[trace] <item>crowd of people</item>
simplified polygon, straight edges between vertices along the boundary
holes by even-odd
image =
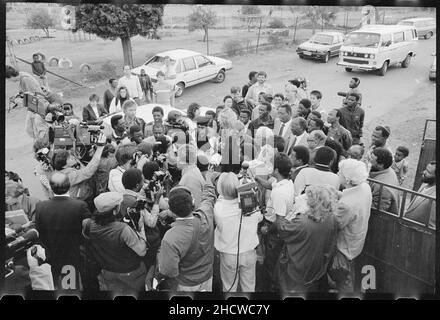
[[[393,153],[387,142],[391,134],[389,127],[377,125],[371,135],[371,147],[363,144],[364,113],[359,78],[352,78],[340,107],[321,106],[323,95],[319,90],[308,91],[306,79],[288,80],[282,92],[278,92],[268,83],[265,71],[249,73],[249,82],[242,87],[233,86],[216,109],[201,116],[199,103],[191,103],[185,114],[172,110],[167,115],[159,105],[152,109],[153,122],[147,123],[135,115],[139,103],[152,100],[150,79],[138,80],[125,66],[123,79],[109,81],[110,87],[104,94],[102,107],[98,95],[92,94],[83,112],[83,122],[99,124],[103,115],[117,111],[123,113],[111,116],[112,134],[100,138],[87,165],[76,159],[73,151],[54,147],[46,134],[34,135],[35,173],[41,183],[46,199],[35,199],[27,192],[19,178],[6,177],[6,205],[8,210],[22,209],[34,222],[51,268],[55,288],[59,287],[63,266],[72,264],[79,272],[80,288],[124,292],[156,289],[183,291],[214,291],[327,292],[331,290],[350,292],[354,291],[356,259],[363,251],[371,208],[377,208],[398,215],[400,203],[398,190],[366,179],[400,187],[408,171],[408,148],[400,146]],[[406,211],[409,219],[435,226],[435,208],[423,197],[415,196]],[[435,161],[431,161],[423,173],[420,194],[435,195]],[[255,210],[245,215],[243,189],[248,180],[254,182]],[[12,74],[22,82],[32,82],[29,75],[17,72]],[[31,89],[40,89],[38,82]],[[160,76],[165,77],[166,67]]]

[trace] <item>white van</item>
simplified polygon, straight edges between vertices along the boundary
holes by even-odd
[[[399,22],[398,25],[402,25],[413,26],[415,27],[419,38],[423,38],[427,39],[431,38],[434,34],[436,30],[436,19],[434,18],[413,18],[411,19],[406,19]]]
[[[417,32],[414,26],[396,25],[367,25],[356,31],[349,33],[346,37],[343,45],[340,50],[340,56],[337,65],[345,67],[346,72],[350,72],[354,69],[366,70],[368,71],[377,70],[379,75],[384,76],[389,66],[400,63],[403,68],[408,68],[412,57],[416,56],[417,42]]]

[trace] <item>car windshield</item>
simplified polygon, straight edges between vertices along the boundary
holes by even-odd
[[[398,23],[399,25],[412,26],[414,25],[414,23],[410,21],[402,21]]]
[[[380,40],[380,35],[375,33],[359,33],[355,32],[349,34],[344,42],[345,47],[346,46],[361,47],[378,47]]]
[[[145,65],[156,69],[160,69],[163,65],[164,67],[164,57],[160,56],[154,56],[151,60],[146,63],[145,64]],[[176,65],[176,61],[172,59],[171,60],[171,65],[174,66]]]
[[[314,43],[327,45],[332,44],[333,40],[333,37],[329,35],[317,34],[313,36],[312,36],[309,42]]]

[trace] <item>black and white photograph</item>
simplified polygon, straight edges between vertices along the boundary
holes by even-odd
[[[435,296],[436,292],[436,9],[434,5],[388,6],[352,1],[331,6],[304,3],[280,4],[150,4],[146,2],[6,2],[4,114],[5,225],[4,284],[0,296],[51,293],[110,299],[120,296],[158,295],[200,297],[248,297],[247,305],[190,309],[177,305],[169,309],[169,314],[207,317],[218,313],[268,315],[272,306],[251,301],[259,296],[282,300],[289,297],[363,297],[387,294],[397,297]]]

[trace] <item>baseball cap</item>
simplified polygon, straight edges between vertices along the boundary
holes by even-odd
[[[94,203],[98,213],[104,213],[112,210],[116,207],[121,203],[123,198],[121,193],[115,192],[105,192],[107,193],[102,193],[99,195],[94,199]]]

